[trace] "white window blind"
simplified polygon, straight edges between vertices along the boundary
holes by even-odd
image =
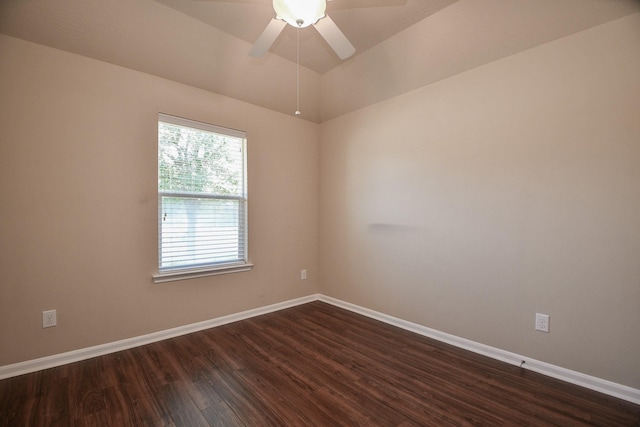
[[[160,275],[173,272],[219,270],[247,264],[247,199],[246,176],[246,133],[181,118],[160,114],[158,124],[159,269]]]

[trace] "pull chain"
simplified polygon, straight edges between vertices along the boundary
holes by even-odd
[[[299,106],[299,41],[300,43],[299,38],[300,26],[298,26],[297,31],[297,51],[296,72],[296,109],[295,114],[296,116],[300,116],[301,114]]]

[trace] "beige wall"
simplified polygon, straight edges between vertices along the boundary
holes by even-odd
[[[640,133],[640,14],[636,14],[507,58],[321,124],[321,290],[325,294],[468,339],[640,389]],[[551,314],[551,333],[545,334],[533,330],[535,312]]]
[[[5,36],[0,36],[0,247],[0,366],[145,334],[295,298],[318,292],[317,216],[319,125],[181,84]],[[252,271],[155,285],[150,277],[157,271],[157,113],[162,112],[247,131],[249,159],[249,230],[250,260],[256,265]],[[58,309],[58,327],[41,329],[41,310]],[[308,268],[308,281],[300,281],[301,268]]]

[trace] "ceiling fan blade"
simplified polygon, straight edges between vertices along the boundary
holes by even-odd
[[[259,37],[256,42],[253,46],[249,54],[253,57],[258,57],[263,56],[267,52],[283,29],[287,23],[284,21],[279,19],[273,18]]]
[[[314,26],[321,35],[323,37],[336,53],[340,59],[346,59],[355,53],[355,48],[349,41],[332,19],[328,15],[319,20]]]

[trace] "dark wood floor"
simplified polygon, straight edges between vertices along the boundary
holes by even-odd
[[[105,426],[446,426],[452,425],[569,426],[640,426],[640,406],[568,384],[434,341],[320,302],[309,304],[173,339],[64,366],[0,381],[0,426],[54,426],[58,425]]]

